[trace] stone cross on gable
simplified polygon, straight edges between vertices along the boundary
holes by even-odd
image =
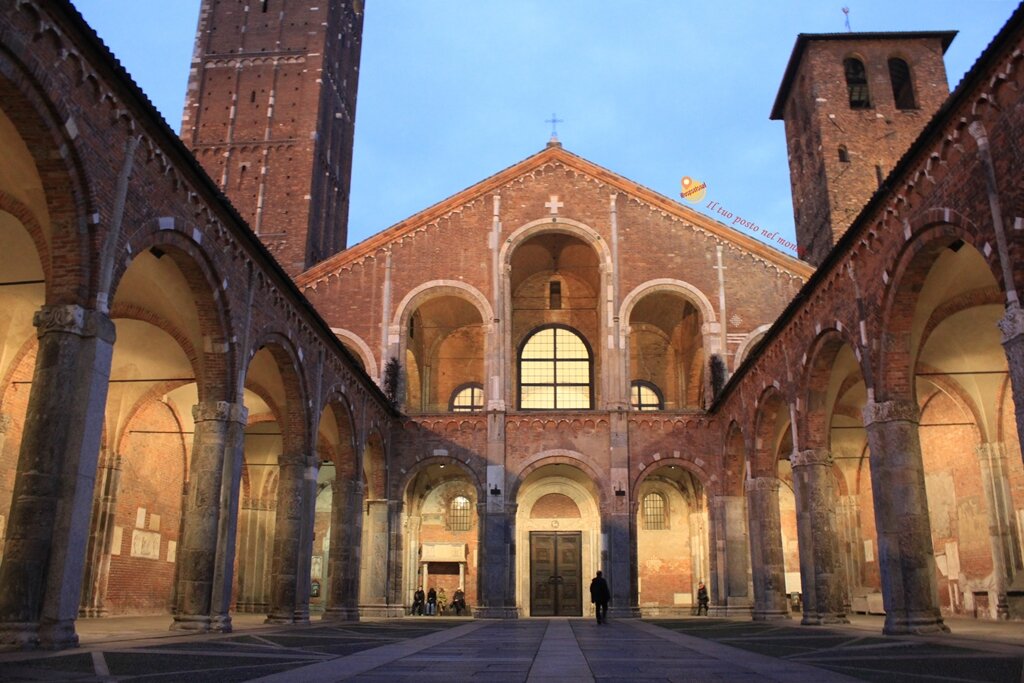
[[[550,214],[554,216],[558,215],[558,209],[565,205],[558,200],[558,195],[551,195],[549,201],[544,204],[544,206],[550,209]]]

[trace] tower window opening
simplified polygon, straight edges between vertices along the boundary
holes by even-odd
[[[911,81],[909,65],[904,60],[897,58],[889,58],[888,66],[895,104],[897,109],[904,110],[917,109]]]
[[[262,12],[265,13],[268,11],[268,4],[269,0],[262,0]]]
[[[558,310],[562,308],[562,302],[561,281],[551,281],[549,284],[549,300],[550,304],[549,306],[551,310]]]
[[[839,162],[844,163],[849,163],[850,159],[848,150],[845,145],[840,145],[838,149],[838,158]]]
[[[863,62],[855,58],[848,58],[843,61],[849,99],[849,105],[851,109],[866,109],[871,107],[867,77]]]

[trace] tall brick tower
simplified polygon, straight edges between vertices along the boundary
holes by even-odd
[[[955,30],[938,32],[915,32],[800,34],[797,39],[770,117],[785,120],[797,240],[802,259],[818,266],[880,184],[949,95],[943,55],[956,34]]]
[[[322,0],[313,3],[296,0],[202,0],[181,134],[185,142],[282,265],[293,276],[346,247],[352,151],[363,16],[363,0]]]

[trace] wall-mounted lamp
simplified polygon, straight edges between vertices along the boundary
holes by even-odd
[[[614,488],[614,496],[624,496],[627,494],[621,484],[616,483],[613,488]]]
[[[500,496],[501,494],[501,489],[496,486],[498,485],[494,485],[490,490],[490,494],[493,496]]]

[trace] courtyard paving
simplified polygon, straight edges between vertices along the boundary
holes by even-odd
[[[615,620],[600,626],[587,619],[525,619],[510,621],[481,621],[425,617],[328,625],[316,622],[307,626],[262,625],[257,617],[237,617],[233,634],[196,636],[167,631],[167,618],[112,618],[80,622],[81,647],[70,652],[0,652],[0,681],[135,681],[213,683],[256,680],[279,683],[321,681],[485,681],[489,682],[604,681],[906,681],[1024,681],[1024,625],[1019,623],[953,622],[954,634],[925,637],[882,637],[880,618],[855,617],[852,624],[835,627],[802,627],[795,621],[759,623],[738,619]]]

